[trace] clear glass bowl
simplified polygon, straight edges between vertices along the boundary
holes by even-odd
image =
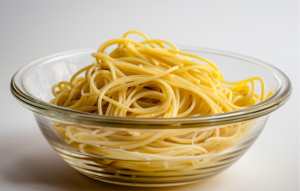
[[[275,67],[261,61],[245,56],[223,51],[200,48],[181,47],[181,50],[200,55],[209,59],[216,63],[224,74],[226,81],[235,81],[257,76],[262,78],[265,82],[267,92],[274,91],[274,95],[265,101],[247,108],[226,113],[214,115],[182,118],[128,118],[99,115],[75,111],[49,104],[49,100],[53,98],[51,91],[52,86],[61,81],[68,81],[75,72],[89,64],[93,61],[91,53],[98,49],[89,49],[66,52],[46,57],[33,62],[20,69],[14,76],[11,83],[11,91],[15,98],[24,106],[33,111],[37,123],[41,131],[49,143],[66,162],[81,173],[98,180],[121,185],[153,187],[182,185],[196,182],[216,175],[229,167],[240,158],[255,141],[264,127],[268,118],[268,114],[282,106],[288,99],[291,93],[291,84],[287,76]],[[145,155],[137,152],[123,151],[122,148],[126,148],[126,140],[122,143],[118,143],[115,149],[108,149],[104,144],[111,144],[110,140],[104,141],[103,146],[66,141],[66,133],[75,133],[78,128],[87,132],[92,136],[106,133],[116,136],[127,134],[138,137],[147,134],[149,142],[153,136],[173,141],[179,140],[182,148],[178,150],[158,153],[154,150],[152,155]],[[221,131],[227,128],[233,131],[239,127],[241,131],[230,144],[216,141],[217,149],[207,154],[198,154],[194,156],[183,157],[178,154],[191,151],[193,144],[204,142],[205,136],[210,136],[208,132]],[[195,135],[194,142],[184,141],[185,137],[176,137],[176,132],[186,132],[186,138]],[[260,93],[258,87],[256,93]]]

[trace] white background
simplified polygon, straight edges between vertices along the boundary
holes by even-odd
[[[158,190],[191,191],[217,191],[221,190],[240,191],[256,190],[263,191],[292,191],[299,190],[299,61],[299,4],[297,0],[286,0],[210,1],[174,1],[169,0],[161,1],[135,1],[131,0],[121,1],[31,1],[6,1],[0,0],[0,76],[1,94],[0,113],[1,118],[0,129],[0,190],[9,191],[19,190],[26,191],[42,190],[46,191],[107,190],[154,191]],[[119,37],[126,31],[132,29],[141,30],[151,37],[164,39],[179,45],[187,45],[214,48],[235,52],[257,58],[276,66],[288,75],[293,85],[293,93],[288,103],[271,115],[265,129],[255,144],[238,162],[225,172],[213,178],[191,185],[160,189],[122,187],[99,182],[83,176],[71,168],[56,154],[43,137],[38,128],[30,111],[18,104],[12,96],[9,90],[9,83],[12,76],[19,68],[32,61],[44,56],[67,50],[98,46],[108,39]]]

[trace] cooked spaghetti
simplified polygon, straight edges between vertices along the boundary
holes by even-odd
[[[102,115],[126,117],[159,118],[186,117],[224,113],[251,106],[265,99],[265,89],[262,78],[255,77],[236,82],[228,82],[223,79],[223,74],[213,62],[198,55],[180,51],[176,46],[166,40],[150,39],[144,34],[138,31],[127,31],[123,37],[110,40],[101,45],[97,52],[91,54],[96,61],[79,71],[68,81],[63,81],[53,86],[52,91],[55,97],[50,103],[70,109]],[[160,131],[150,130],[114,130],[103,128],[89,128],[60,123],[54,123],[53,128],[61,133],[69,144],[81,151],[111,158],[102,163],[126,170],[122,174],[137,175],[151,175],[151,172],[161,172],[152,174],[154,176],[162,176],[171,172],[181,174],[188,171],[193,171],[208,164],[209,159],[207,157],[231,147],[241,140],[246,131],[253,125],[254,120],[242,123],[222,126],[220,127],[183,130]],[[178,160],[170,163],[162,162],[151,163],[147,162],[130,162],[126,160],[136,160],[145,161],[171,159]],[[146,39],[141,42],[137,42],[126,37],[132,33],[137,33]],[[261,91],[259,95],[255,93],[256,81],[260,82]],[[108,54],[106,49],[114,45],[118,47]]]

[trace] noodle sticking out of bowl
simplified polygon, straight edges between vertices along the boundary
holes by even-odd
[[[91,54],[96,61],[78,71],[69,81],[63,81],[53,86],[52,91],[55,97],[49,103],[74,110],[102,115],[137,118],[163,118],[187,117],[217,114],[237,110],[254,105],[270,97],[272,93],[265,96],[265,89],[263,79],[255,77],[236,82],[228,82],[223,79],[223,74],[213,62],[200,56],[181,51],[174,45],[168,41],[156,39],[150,39],[144,34],[138,31],[128,31],[120,38],[112,39],[101,45],[97,52]],[[133,176],[154,176],[181,175],[196,173],[200,168],[217,165],[218,160],[210,156],[232,147],[243,138],[246,132],[255,124],[255,120],[245,122],[215,127],[192,129],[179,129],[166,131],[117,129],[102,127],[92,128],[55,122],[53,128],[61,134],[69,144],[80,151],[97,155],[108,158],[100,161],[101,165],[118,169],[118,173]],[[126,37],[133,33],[139,34],[146,39],[141,42],[137,42]],[[256,81],[260,83],[261,95],[255,93]],[[110,53],[106,53],[106,48],[117,44],[117,48]],[[174,162],[162,162],[171,158]],[[149,161],[161,160],[158,162],[149,162]]]

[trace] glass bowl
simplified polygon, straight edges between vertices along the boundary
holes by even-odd
[[[18,71],[14,76],[11,82],[11,91],[17,101],[33,112],[37,123],[42,133],[49,143],[55,150],[67,163],[80,172],[88,176],[101,181],[122,185],[152,187],[173,186],[193,183],[214,176],[228,168],[242,156],[256,140],[267,122],[269,113],[277,109],[287,101],[291,93],[291,84],[287,76],[275,67],[253,58],[233,53],[222,51],[202,48],[180,47],[183,51],[200,55],[211,60],[219,66],[227,81],[236,81],[252,77],[261,77],[265,82],[266,92],[275,91],[274,95],[262,102],[250,107],[226,113],[213,115],[181,118],[129,118],[110,116],[103,116],[71,110],[47,103],[53,98],[51,87],[61,81],[68,81],[75,72],[95,61],[91,55],[96,49],[86,49],[61,53],[42,58],[27,65]],[[214,136],[216,132],[226,132],[231,141],[222,141],[225,137],[217,140],[212,138],[209,143],[214,144],[214,148],[205,148],[211,151],[207,153],[196,146],[200,144],[206,144],[205,139]],[[81,130],[85,136],[90,136],[93,141],[82,144],[76,142],[77,130]],[[114,142],[114,137],[121,137],[126,134],[132,136],[133,141],[128,145],[128,139],[121,142]],[[148,154],[137,152],[140,147],[149,150]],[[147,146],[141,141],[141,137],[146,137]],[[110,149],[106,145],[114,145]],[[256,88],[259,95],[260,88]],[[67,136],[75,138],[70,140]]]

